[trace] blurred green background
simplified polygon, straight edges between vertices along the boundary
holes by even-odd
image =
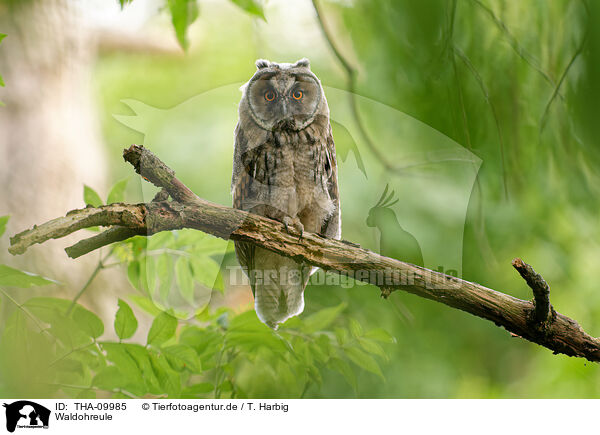
[[[466,279],[523,299],[531,298],[529,290],[510,264],[513,257],[521,257],[545,277],[551,288],[551,301],[556,310],[577,320],[590,335],[600,331],[600,295],[594,274],[600,262],[599,188],[600,4],[594,1],[396,0],[358,0],[318,1],[320,17],[330,39],[326,39],[311,1],[265,1],[265,20],[247,13],[228,1],[200,1],[199,17],[189,28],[188,53],[101,49],[93,67],[93,85],[112,181],[131,175],[131,169],[121,159],[121,150],[132,143],[144,143],[162,158],[200,196],[229,206],[233,131],[237,116],[238,87],[252,76],[257,57],[289,63],[306,56],[324,86],[332,88],[330,102],[339,158],[343,238],[403,260],[402,248],[384,248],[383,238],[393,238],[398,226],[368,227],[365,220],[388,183],[401,201],[392,207],[399,223],[419,240],[427,267],[451,269]],[[345,317],[357,319],[365,329],[382,327],[398,341],[384,347],[390,358],[381,365],[386,381],[361,371],[355,392],[337,372],[323,372],[323,387],[310,389],[305,397],[353,398],[591,398],[600,396],[600,372],[597,364],[563,356],[515,337],[491,323],[434,302],[396,291],[389,300],[382,300],[376,287],[357,285],[350,288],[315,286],[307,288],[305,315],[346,302]],[[348,111],[351,94],[334,90],[349,91],[348,73],[329,45],[333,44],[356,73],[355,89],[360,121]],[[157,31],[165,38],[174,38],[167,14],[158,10],[137,32]],[[130,183],[127,200],[147,199],[151,192],[135,182]],[[386,168],[372,151],[364,134],[395,169]],[[416,167],[401,168],[416,161]]]

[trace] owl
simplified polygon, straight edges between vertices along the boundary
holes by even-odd
[[[328,106],[320,81],[311,71],[308,59],[302,59],[292,64],[271,62],[263,59],[256,61],[257,71],[241,89],[243,93],[239,108],[239,119],[235,131],[232,183],[233,207],[254,213],[282,222],[289,233],[302,236],[303,231],[315,232],[325,237],[339,239],[341,235],[341,220],[336,157]],[[273,329],[290,317],[300,314],[304,307],[304,291],[310,276],[317,268],[245,242],[235,242],[235,250],[238,261],[246,272],[254,295],[256,312],[259,319]]]

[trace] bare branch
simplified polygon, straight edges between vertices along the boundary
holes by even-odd
[[[65,248],[65,251],[69,257],[75,259],[81,256],[107,245],[117,242],[125,240],[137,235],[146,235],[146,231],[136,229],[121,227],[113,227],[95,236],[82,240],[71,246]]]
[[[348,241],[328,239],[305,231],[302,238],[289,234],[281,223],[253,214],[208,202],[196,196],[176,178],[174,173],[155,156],[143,147],[131,147],[133,165],[144,161],[156,166],[138,165],[143,175],[168,191],[175,201],[160,201],[143,204],[115,204],[69,212],[66,217],[56,219],[12,237],[10,253],[23,253],[31,245],[67,235],[85,227],[117,225],[140,234],[150,235],[157,232],[186,228],[194,228],[221,238],[245,241],[288,257],[380,287],[385,295],[395,290],[402,290],[461,310],[488,320],[516,335],[543,346],[557,353],[586,358],[591,361],[600,361],[600,341],[584,332],[577,322],[548,308],[547,285],[529,266],[518,262],[516,266],[534,290],[536,303],[522,300],[477,284],[377,254]],[[98,235],[86,241],[86,249],[111,242],[109,235]],[[177,198],[190,199],[189,203],[178,202]],[[541,329],[538,321],[531,318],[545,320]]]
[[[535,321],[540,324],[546,322],[550,317],[552,308],[549,299],[549,287],[545,280],[528,264],[524,262],[519,258],[515,258],[512,262],[513,267],[515,268],[527,283],[534,293],[535,317]]]
[[[28,247],[37,243],[42,243],[50,239],[58,239],[81,229],[97,226],[103,226],[120,225],[134,228],[136,227],[144,227],[144,213],[145,209],[141,206],[121,204],[111,204],[113,205],[97,208],[89,207],[85,209],[71,211],[64,217],[57,218],[39,226],[34,226],[33,229],[24,231],[14,236],[10,240],[9,252],[14,255],[23,254]]]
[[[167,166],[157,157],[142,146],[137,145],[133,145],[129,148],[123,151],[123,158],[132,165],[137,173],[157,187],[165,189],[174,200],[184,203],[193,203],[201,199],[191,191],[191,190],[175,177],[174,171]]]

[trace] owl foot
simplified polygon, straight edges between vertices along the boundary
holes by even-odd
[[[285,216],[283,219],[283,223],[285,227],[287,232],[292,235],[296,235],[297,234],[299,235],[299,239],[301,239],[303,235],[304,227],[299,218],[293,218],[289,216]],[[294,228],[294,232],[291,231],[290,228]]]

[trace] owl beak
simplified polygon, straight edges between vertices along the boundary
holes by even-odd
[[[287,100],[285,99],[284,98],[281,104],[282,104],[281,113],[282,111],[282,119],[286,119],[288,116],[289,109],[288,108]]]

